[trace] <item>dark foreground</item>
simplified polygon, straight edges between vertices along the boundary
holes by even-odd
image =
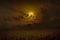
[[[51,29],[47,30],[46,29],[42,30],[6,30],[0,31],[0,40],[60,40],[60,34],[59,30],[54,30],[56,29],[52,30],[53,29],[49,30]]]

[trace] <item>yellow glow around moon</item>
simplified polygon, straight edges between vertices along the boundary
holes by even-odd
[[[30,21],[30,22],[35,20],[36,16],[34,11],[31,11],[27,13],[28,15],[26,20],[29,21]]]
[[[35,11],[29,11],[28,13],[27,11],[27,16],[25,17],[25,21],[31,22],[32,20],[33,22],[36,17],[35,13],[33,12]]]
[[[28,15],[28,17],[33,17],[34,16],[34,12],[29,12]]]

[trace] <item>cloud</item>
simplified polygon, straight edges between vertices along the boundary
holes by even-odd
[[[52,3],[50,2],[49,4],[47,1],[43,2],[42,0],[40,4],[37,0],[37,3],[35,0],[34,4],[32,1],[33,4],[29,3],[31,2],[25,2],[27,1],[23,2],[25,1],[19,2],[18,1],[16,2],[17,1],[11,2],[13,1],[9,2],[11,1],[5,1],[4,3],[4,1],[0,3],[1,4],[0,7],[0,26],[7,27],[12,27],[13,25],[13,27],[17,25],[22,25],[23,26],[25,24],[30,23],[32,22],[25,21],[24,16],[25,15],[23,11],[21,9],[25,6],[31,4],[29,5],[33,5],[37,7],[36,5],[37,5],[41,8],[41,12],[43,15],[41,16],[43,16],[41,20],[40,17],[40,16],[36,19],[35,20],[33,23],[34,24],[35,23],[39,24],[38,23],[43,21],[44,19],[44,23],[41,25],[48,26],[55,26],[55,22],[57,27],[58,25],[59,24],[60,24],[60,23],[58,23],[57,24],[57,20],[59,22],[60,19],[60,14],[59,16],[60,10],[59,12],[60,8],[60,5],[56,5],[60,3],[58,2],[54,3],[56,2]],[[47,5],[47,3],[48,3],[48,4]],[[39,10],[39,12],[40,12],[40,11]],[[40,15],[40,14],[39,13],[39,15]],[[60,25],[59,25],[59,26],[60,26]]]

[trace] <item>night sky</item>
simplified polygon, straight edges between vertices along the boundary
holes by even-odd
[[[21,27],[24,27],[24,28],[36,27],[36,28],[41,28],[42,26],[43,28],[54,28],[57,27],[57,28],[60,28],[60,1],[57,0],[20,0],[19,2],[18,0],[6,0],[7,1],[3,0],[3,1],[0,1],[0,29],[2,29],[2,28],[21,28]],[[31,16],[31,17],[28,17],[29,15],[28,15],[29,12],[33,12],[34,13],[34,17]],[[28,17],[28,18],[27,17]]]

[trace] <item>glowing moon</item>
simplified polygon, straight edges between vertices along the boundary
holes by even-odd
[[[34,12],[29,12],[28,15],[28,17],[33,17],[34,16]]]
[[[27,20],[34,20],[35,16],[35,13],[33,12],[28,12],[27,14],[28,14],[27,18],[29,19]]]

